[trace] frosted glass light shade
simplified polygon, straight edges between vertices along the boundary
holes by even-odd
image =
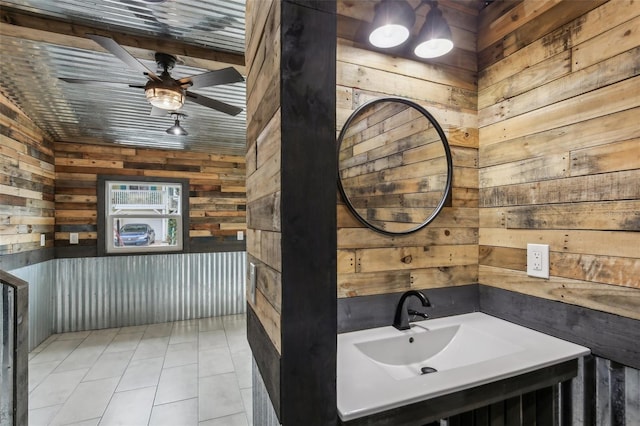
[[[150,86],[145,89],[145,95],[148,101],[152,106],[166,110],[174,111],[179,109],[183,106],[185,99],[183,90],[179,88],[173,89],[169,88],[157,87]]]

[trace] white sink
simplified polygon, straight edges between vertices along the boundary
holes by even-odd
[[[415,325],[409,330],[396,336],[383,338],[378,338],[354,344],[362,353],[372,360],[378,363],[390,375],[397,380],[412,378],[419,375],[445,371],[451,369],[474,364],[512,354],[523,350],[523,347],[491,334],[485,332],[468,324],[457,324],[441,327],[426,328],[422,325]]]
[[[589,354],[589,349],[482,313],[473,313],[413,323],[411,329],[400,331],[390,326],[341,334],[338,337],[337,382],[338,411],[342,420],[346,421],[514,376]]]

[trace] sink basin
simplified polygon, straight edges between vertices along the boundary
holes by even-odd
[[[387,374],[398,380],[410,378],[420,375],[440,372],[473,364],[477,364],[490,359],[495,359],[524,350],[523,347],[469,325],[458,324],[437,328],[427,328],[420,325],[415,325],[409,330],[396,336],[384,338],[378,338],[354,344],[367,357],[381,366]]]
[[[413,323],[409,330],[397,330],[391,326],[346,333],[338,335],[337,368],[337,399],[339,416],[344,421],[350,420],[437,397],[526,373],[581,357],[590,353],[589,349],[482,313],[471,313]]]
[[[458,325],[431,330],[421,327],[414,326],[409,332],[388,338],[374,339],[354,344],[360,350],[368,357],[377,362],[391,366],[406,365],[423,362],[444,350],[458,333],[461,327]]]

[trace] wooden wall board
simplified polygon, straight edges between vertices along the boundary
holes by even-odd
[[[247,124],[247,140],[250,144],[261,134],[265,126],[269,123],[280,104],[280,65],[281,61],[280,32],[280,10],[278,2],[265,2],[253,10],[258,14],[256,21],[259,26],[257,32],[253,33],[254,37],[247,41],[247,64],[250,64],[247,79],[247,113],[251,118]]]
[[[640,292],[635,288],[604,284],[553,276],[548,280],[527,276],[526,272],[490,266],[480,265],[479,270],[479,281],[484,285],[503,289],[551,300],[559,301],[599,311],[611,313],[629,318],[640,319],[640,311],[636,308],[640,302]]]
[[[496,143],[485,144],[483,139],[483,149],[479,151],[480,168],[496,164],[512,162],[542,155],[550,155],[593,146],[624,140],[632,139],[638,135],[638,128],[635,122],[635,118],[640,112],[639,106],[557,128],[547,129],[534,134],[515,138]]]
[[[456,68],[448,68],[429,63],[424,63],[404,58],[393,57],[384,53],[372,51],[359,46],[355,42],[339,37],[337,47],[337,56],[341,59],[339,61],[357,64],[365,64],[369,67],[410,77],[419,78],[423,78],[425,74],[429,74],[429,79],[435,83],[447,85],[473,91],[477,90],[477,78],[476,73]]]
[[[557,128],[637,107],[640,96],[640,86],[632,79],[627,79],[595,91],[585,93],[570,99],[564,100],[530,112],[526,114],[518,116],[480,128],[480,138],[488,145],[502,141],[533,134],[550,129]],[[601,107],[607,105],[606,111]]]
[[[28,252],[44,252],[53,247],[55,218],[54,168],[53,145],[48,136],[30,121],[28,117],[13,104],[11,100],[0,93],[0,252],[3,258],[3,265],[19,267],[25,262],[38,258],[48,259],[50,255],[27,255]],[[45,247],[40,246],[41,234],[45,236]]]
[[[637,4],[629,6],[631,13],[635,8],[636,17],[613,28],[598,36],[588,40],[574,47],[572,53],[572,71],[577,71],[583,69],[599,62],[609,57],[637,47],[637,40],[640,36],[638,28],[640,27],[640,7]]]
[[[564,77],[546,82],[538,87],[518,95],[510,95],[504,96],[504,100],[497,99],[495,103],[479,110],[479,120],[480,126],[485,126],[501,120],[525,113],[553,102],[571,98],[582,93],[600,88],[638,75],[640,66],[640,48],[636,47],[608,58],[591,66],[571,73]],[[484,98],[484,94],[479,94],[479,104],[488,103]]]
[[[281,36],[280,32],[281,14],[281,1],[265,1],[261,2],[246,2],[246,61],[248,72],[246,80],[247,90],[247,109],[246,193],[247,253],[248,263],[255,265],[256,277],[255,302],[249,295],[250,283],[249,269],[247,273],[248,332],[248,339],[258,366],[277,414],[281,417],[281,359],[283,343],[281,332],[282,293],[281,214],[281,122],[280,99]]]
[[[632,199],[637,199],[640,192],[639,187],[627,184],[638,179],[640,175],[640,171],[635,169],[615,172],[572,177],[563,179],[554,179],[543,181],[534,181],[529,183],[497,186],[485,188],[480,191],[483,207],[493,207],[537,204],[541,203],[550,204],[573,202],[606,201]],[[632,162],[635,157],[631,156],[627,158]]]
[[[480,86],[486,87],[523,70],[575,45],[579,44],[600,34],[608,28],[612,28],[632,18],[629,13],[631,7],[636,7],[633,0],[617,0],[605,3],[601,6],[578,18],[570,21],[561,27],[507,55],[504,54],[502,46],[497,46],[500,52],[495,52],[490,49],[479,52],[480,69],[479,74]],[[482,10],[481,19],[492,7]]]
[[[572,56],[570,50],[565,50],[512,76],[506,78],[490,86],[483,88],[478,94],[478,109],[480,110],[498,103],[504,100],[512,98],[567,75],[571,72]]]
[[[356,272],[374,272],[415,269],[443,266],[468,265],[477,264],[478,256],[477,245],[432,245],[428,246],[415,247],[356,249]]]
[[[412,234],[393,236],[388,236],[374,232],[368,228],[342,228],[338,230],[339,242],[338,249],[345,249],[416,246],[428,241],[433,244],[447,245],[468,244],[476,244],[478,241],[478,230],[472,227],[447,228],[437,227],[427,227]]]
[[[590,282],[640,288],[640,282],[638,278],[640,269],[640,260],[630,257],[619,257],[598,255],[574,254],[566,251],[556,252],[553,247],[550,247],[549,261],[550,265],[550,274],[554,276]],[[526,271],[526,248],[511,248],[480,245],[480,264],[489,266],[522,271]],[[633,244],[637,247],[640,239]],[[640,249],[636,249],[637,253]]]
[[[563,252],[577,254],[626,257],[631,258],[637,257],[639,248],[640,236],[635,232],[584,230],[556,230],[522,229],[480,228],[479,246],[493,246],[498,247],[526,249],[527,243],[540,243],[549,244],[551,250],[555,252]]]
[[[638,89],[639,41],[635,31],[640,8],[637,3],[625,1],[592,2],[593,8],[587,11],[579,4],[569,15],[571,20],[535,40],[522,38],[526,25],[515,28],[504,37],[503,54],[484,62],[485,51],[480,53],[479,104],[480,141],[479,160],[480,283],[494,286],[632,317],[640,310],[638,295],[640,247],[639,186],[635,184],[640,177],[637,116],[640,106]],[[527,243],[550,244],[551,260],[550,280],[531,279],[525,275],[525,251]],[[555,60],[566,57],[570,51],[571,67]]]

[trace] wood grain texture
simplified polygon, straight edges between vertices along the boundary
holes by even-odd
[[[247,172],[247,251],[249,262],[256,265],[256,277],[257,287],[255,304],[248,298],[258,320],[280,357],[282,350],[280,314],[282,308],[281,200],[282,174],[281,148],[282,130],[280,103],[280,85],[281,45],[280,40],[281,6],[279,1],[247,2],[246,17],[247,22],[246,53],[248,71],[247,80],[247,152],[246,156]]]
[[[457,48],[450,55],[431,61],[420,62],[408,55],[373,51],[363,43],[359,31],[364,22],[373,18],[373,2],[338,1],[337,83],[337,123],[339,131],[349,115],[365,102],[387,96],[400,96],[414,101],[428,110],[443,128],[452,149],[454,172],[451,202],[428,227],[413,234],[398,236],[381,235],[365,227],[353,217],[342,202],[338,201],[338,298],[401,292],[413,288],[443,287],[477,282],[477,205],[478,175],[477,82],[475,61],[462,52],[475,50],[475,24],[477,9],[468,2],[440,2],[439,6],[452,28]],[[371,126],[358,134],[359,140],[345,140],[342,149],[349,149],[352,156],[341,173],[346,180],[357,181],[359,195],[350,198],[368,212],[369,220],[384,220],[390,217],[384,206],[389,201],[389,185],[402,187],[404,192],[426,192],[437,188],[441,183],[425,179],[424,171],[439,154],[431,149],[431,145],[411,138],[420,130],[410,118],[400,123],[389,123],[379,128]],[[405,218],[424,216],[424,208],[405,194],[403,201]],[[429,8],[418,9],[417,32]],[[399,143],[387,143],[391,132],[403,134]]]
[[[42,131],[7,98],[0,93],[0,255],[23,255],[27,252],[45,250],[54,246],[55,204],[55,181],[53,143],[46,134]],[[40,246],[40,237],[43,233],[45,237],[45,246]]]
[[[480,142],[479,155],[479,283],[637,319],[640,311],[640,184],[640,160],[638,116],[640,109],[640,74],[640,39],[637,34],[640,5],[632,1],[589,2],[564,2],[537,16],[531,11],[529,23],[520,25],[509,18],[519,7],[506,8],[501,16],[494,11],[502,6],[489,7],[481,12],[481,42],[478,110]],[[550,279],[543,280],[526,276],[526,243],[550,244]],[[546,21],[562,9],[567,17],[551,22]],[[546,33],[526,31],[533,25],[548,29]],[[487,35],[482,28],[489,30],[494,23],[501,31]],[[491,43],[502,40],[499,52]],[[529,3],[525,0],[519,6],[521,10]]]
[[[189,198],[190,216],[189,237],[193,239],[204,238],[214,238],[220,241],[234,237],[237,231],[246,229],[245,163],[243,157],[212,155],[138,148],[127,148],[69,143],[55,143],[56,182],[56,246],[68,246],[68,232],[79,232],[80,244],[96,245],[97,202],[96,187],[98,174],[132,177],[190,178]],[[86,225],[92,225],[91,231],[81,230]]]

